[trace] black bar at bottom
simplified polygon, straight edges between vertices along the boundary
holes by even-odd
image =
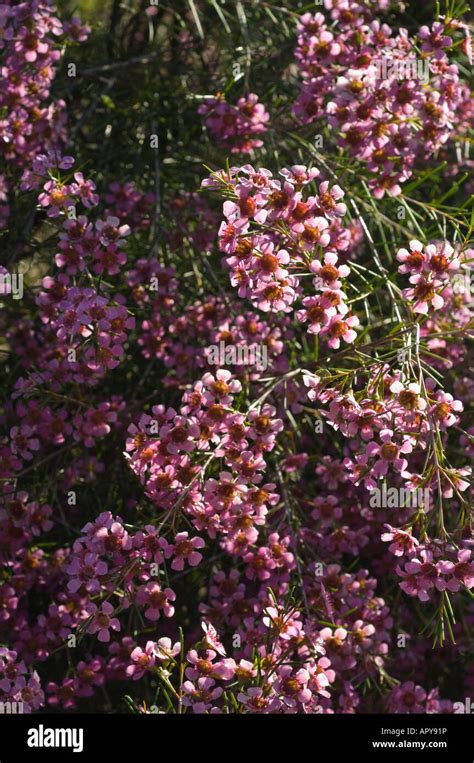
[[[474,756],[472,740],[473,723],[470,715],[182,715],[122,715],[50,714],[16,715],[0,715],[0,763],[19,763],[25,761],[108,761],[115,763],[129,760],[130,756],[139,757],[170,755],[178,751],[181,758],[188,752],[223,757],[233,751],[244,758],[253,757],[261,751],[267,760],[284,758],[283,744],[294,751],[300,748],[321,759],[322,753],[337,761],[343,754],[383,761],[387,754],[404,762],[408,758],[424,763],[449,757],[457,763],[472,763]]]

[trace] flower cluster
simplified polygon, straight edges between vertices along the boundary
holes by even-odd
[[[344,194],[341,188],[326,181],[320,182],[315,193],[310,196],[310,185],[319,174],[319,170],[297,165],[281,171],[282,180],[274,179],[271,172],[265,169],[255,170],[250,164],[231,169],[229,174],[222,171],[214,174],[203,182],[203,187],[224,192],[234,198],[223,203],[224,220],[219,230],[220,249],[225,253],[224,266],[230,270],[231,284],[238,289],[238,297],[250,299],[253,305],[264,312],[291,312],[297,299],[302,298],[303,309],[297,311],[297,319],[308,324],[308,333],[321,334],[331,348],[339,348],[341,339],[348,343],[353,343],[357,335],[353,328],[359,324],[359,317],[350,313],[342,286],[350,271],[348,265],[339,263],[338,249],[344,251],[348,244],[341,221],[347,207],[341,200]],[[313,293],[304,297],[305,276],[312,276]]]
[[[401,186],[412,174],[417,163],[424,162],[447,143],[456,133],[459,122],[468,119],[469,101],[456,64],[450,62],[448,54],[454,44],[453,33],[457,30],[456,22],[436,22],[430,27],[422,26],[412,39],[403,27],[396,32],[388,25],[372,18],[367,3],[357,1],[344,3],[325,3],[330,10],[330,21],[321,13],[305,13],[298,22],[298,44],[295,55],[303,81],[294,109],[295,114],[303,124],[325,119],[336,132],[338,145],[347,149],[350,156],[363,162],[371,177],[369,184],[375,198],[381,198],[386,193],[395,196],[401,193]]]
[[[33,160],[40,154],[58,148],[65,140],[65,130],[66,116],[64,99],[50,100],[51,87],[61,55],[60,46],[66,42],[85,41],[91,29],[76,17],[72,22],[64,24],[57,18],[52,0],[32,0],[16,3],[9,0],[0,6],[0,26],[2,30],[0,45],[2,60],[0,84],[0,134],[4,151],[4,159],[10,165],[26,173]],[[0,173],[0,227],[4,227],[9,215],[8,194],[15,188],[9,183],[5,174]]]
[[[264,106],[260,103],[257,95],[251,93],[246,97],[242,97],[238,99],[235,105],[229,104],[222,95],[205,99],[198,109],[198,113],[202,116],[206,127],[221,147],[230,149],[231,153],[248,153],[257,148],[261,147],[263,143],[259,136],[267,131],[267,127],[270,117]]]
[[[5,149],[0,170],[0,223],[11,246],[0,269],[0,363],[5,390],[0,418],[0,704],[16,703],[24,710],[228,714],[453,713],[461,691],[472,696],[474,679],[468,664],[474,629],[470,456],[474,453],[474,428],[467,423],[474,389],[468,341],[473,335],[471,212],[467,204],[471,105],[460,72],[470,42],[457,6],[420,28],[415,18],[396,30],[390,0],[324,0],[324,13],[282,16],[288,44],[277,47],[281,77],[269,83],[281,7],[249,2],[236,15],[202,3],[198,11],[155,7],[137,15],[123,3],[111,20],[120,31],[120,61],[103,62],[102,35],[99,63],[82,65],[98,40],[78,18],[60,21],[50,0],[0,3],[0,128]],[[257,22],[246,40],[249,71],[236,98],[197,96],[205,129],[189,129],[197,94],[228,90],[228,41],[217,40],[211,25],[219,17],[233,45],[250,20]],[[73,59],[76,43],[87,44],[77,63],[77,81],[54,81],[66,44]],[[291,116],[295,85],[290,34],[297,36],[296,59],[304,84]],[[178,29],[179,67],[161,29]],[[252,154],[252,163],[229,166],[227,154]],[[309,134],[323,122],[324,157]],[[70,98],[74,125],[66,147],[66,99]],[[130,71],[145,73],[131,95]],[[133,52],[137,45],[151,48],[142,56]]]

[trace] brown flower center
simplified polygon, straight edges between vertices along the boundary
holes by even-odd
[[[383,459],[387,461],[391,461],[395,460],[398,454],[398,449],[396,445],[392,443],[384,443],[380,450]]]
[[[321,269],[319,273],[320,277],[327,283],[329,283],[337,279],[339,274],[337,269],[331,265],[324,265]]]

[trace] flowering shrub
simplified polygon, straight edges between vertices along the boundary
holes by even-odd
[[[472,50],[462,2],[432,16],[423,7],[408,12],[389,0],[326,0],[313,14],[303,4],[177,2],[165,10],[153,3],[115,4],[106,41],[101,8],[84,21],[46,0],[0,4],[0,133],[4,147],[0,176],[2,377],[4,384],[0,444],[0,702],[21,702],[24,710],[218,714],[451,713],[472,689],[474,568],[469,457],[473,454],[471,355],[474,317],[472,167],[472,102],[467,75]]]

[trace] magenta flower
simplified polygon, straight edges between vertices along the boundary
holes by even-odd
[[[154,641],[148,641],[144,650],[137,646],[131,653],[130,658],[134,664],[127,667],[126,674],[134,680],[138,680],[148,671],[154,667],[156,659],[156,655],[155,651],[156,645]]]
[[[103,661],[101,658],[93,658],[87,661],[80,660],[76,666],[75,693],[80,697],[92,697],[94,694],[94,689],[103,685],[105,680]]]
[[[225,102],[222,97],[216,98],[209,98],[199,106],[198,112],[204,119],[206,126],[222,147],[230,148],[231,153],[246,153],[263,145],[261,140],[254,137],[266,131],[266,124],[270,118],[263,105],[258,102],[258,95],[251,93],[245,98],[240,98],[234,106]]]
[[[239,381],[233,377],[230,371],[219,369],[214,376],[210,373],[206,373],[202,378],[203,391],[204,401],[209,405],[217,402],[223,405],[230,405],[233,399],[233,395],[237,394],[241,389],[241,385]]]
[[[192,708],[193,712],[197,714],[202,714],[207,712],[211,709],[212,703],[221,696],[223,692],[223,688],[216,686],[213,679],[206,677],[201,677],[194,683],[188,680],[183,683],[183,687],[184,695],[182,700],[184,705]]]
[[[368,457],[377,459],[372,467],[374,475],[379,478],[386,475],[390,465],[401,472],[405,471],[408,465],[408,461],[402,456],[412,452],[413,447],[409,438],[404,438],[402,444],[398,445],[393,439],[394,435],[393,431],[389,429],[382,429],[379,435],[382,444],[378,444],[373,441],[368,444],[365,451]]]
[[[320,332],[321,336],[326,338],[329,347],[333,349],[338,349],[342,339],[349,344],[354,342],[357,337],[354,327],[359,325],[359,319],[355,316],[346,316],[343,318],[338,315],[333,315],[327,325],[323,326]]]
[[[99,196],[95,192],[96,185],[90,180],[85,180],[83,174],[77,171],[74,175],[74,182],[71,186],[71,193],[78,197],[82,203],[87,208],[91,208],[99,203]]]
[[[115,608],[107,601],[102,603],[100,609],[93,603],[89,603],[86,609],[89,615],[93,616],[92,622],[88,626],[87,632],[93,634],[98,634],[98,640],[106,643],[110,641],[110,629],[116,631],[120,631],[120,623],[118,619],[112,616]]]
[[[336,308],[332,306],[330,302],[324,296],[312,297],[311,296],[303,299],[302,303],[305,308],[296,312],[296,316],[299,321],[309,323],[308,329],[308,333],[313,334],[318,334],[324,326],[328,324],[333,316],[336,315]]]
[[[50,180],[43,185],[44,192],[39,195],[38,200],[39,204],[43,207],[47,207],[47,216],[53,218],[58,217],[61,211],[68,207],[74,206],[73,193],[70,187],[61,185],[56,180]]]
[[[113,244],[109,244],[105,250],[96,250],[94,257],[95,261],[92,267],[93,272],[99,275],[105,273],[109,275],[115,275],[119,273],[122,267],[127,261],[127,255]]]
[[[470,589],[474,587],[474,562],[470,561],[472,553],[470,549],[461,549],[457,555],[457,561],[453,562],[449,560],[443,560],[437,565],[443,575],[447,577],[446,588],[450,591],[456,592],[461,589],[461,584]]]
[[[102,245],[106,247],[112,244],[116,247],[121,248],[126,244],[125,237],[129,236],[131,232],[129,225],[121,225],[118,217],[112,216],[107,216],[106,220],[97,220],[95,224],[96,231],[98,232],[99,240]]]
[[[35,437],[33,428],[26,425],[11,427],[10,434],[10,448],[12,453],[26,460],[31,460],[35,451],[39,450],[40,445],[39,440]]]
[[[158,583],[154,582],[148,582],[137,589],[136,600],[137,604],[145,608],[145,617],[153,622],[160,618],[161,612],[166,617],[172,617],[174,613],[174,607],[170,602],[175,601],[176,595],[172,589],[168,588],[162,589]]]
[[[238,693],[237,700],[244,705],[247,710],[252,713],[268,713],[274,705],[274,701],[269,696],[265,696],[263,689],[260,687],[252,687],[243,692]]]
[[[75,16],[69,21],[64,22],[64,30],[66,35],[72,40],[76,42],[84,42],[87,38],[91,30],[91,29],[87,24],[83,24],[79,17]]]
[[[202,558],[202,554],[196,550],[204,547],[205,543],[203,539],[197,536],[189,538],[189,532],[181,532],[176,535],[174,544],[168,545],[165,554],[166,558],[174,557],[170,567],[174,570],[182,571],[186,561],[192,567],[197,566]]]
[[[60,685],[54,682],[49,682],[46,687],[46,691],[49,695],[47,700],[49,705],[53,707],[58,707],[64,710],[72,709],[76,707],[75,682],[73,678],[65,678]]]
[[[284,703],[287,707],[296,707],[298,702],[304,705],[311,701],[312,697],[312,693],[308,686],[310,675],[308,671],[302,668],[296,671],[289,665],[284,665],[278,668],[276,675],[276,679],[272,687],[282,698]]]
[[[427,52],[434,53],[436,57],[441,57],[443,54],[443,48],[449,48],[452,44],[452,38],[445,34],[446,28],[445,24],[438,22],[434,22],[431,27],[424,25],[418,30],[418,37],[423,41],[422,50]]]
[[[407,681],[394,688],[389,696],[388,703],[390,712],[397,713],[422,713],[426,712],[425,708],[426,694],[425,690],[411,681]]]
[[[398,557],[405,556],[403,555],[411,556],[416,552],[419,542],[415,537],[413,537],[410,531],[405,531],[398,528],[394,528],[388,524],[383,525],[389,531],[381,534],[381,540],[385,542],[390,542],[389,551]]]

